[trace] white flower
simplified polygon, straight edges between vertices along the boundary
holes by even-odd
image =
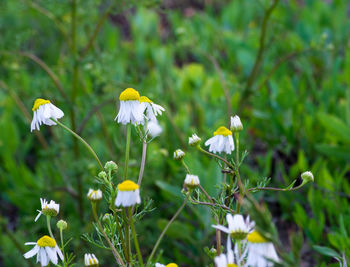
[[[156,137],[161,134],[162,130],[162,127],[158,124],[157,120],[151,120],[147,122],[147,131],[151,136],[152,138]]]
[[[232,132],[225,127],[221,126],[214,132],[214,136],[206,141],[204,145],[209,146],[209,151],[214,153],[218,153],[225,152],[226,154],[230,154],[234,149],[234,144],[232,136]]]
[[[245,221],[243,216],[239,214],[237,214],[233,216],[231,214],[227,214],[226,217],[227,222],[229,227],[225,227],[221,225],[213,225],[213,227],[222,231],[229,234],[233,239],[242,240],[246,238],[248,234],[252,231],[255,225],[255,222],[250,222],[249,217],[250,216],[248,216]]]
[[[132,206],[136,204],[140,204],[141,200],[139,190],[139,185],[130,180],[125,180],[125,181],[119,184],[118,185],[118,193],[115,202],[115,206],[120,206],[127,207]]]
[[[198,176],[189,174],[187,174],[184,182],[186,186],[192,188],[196,187],[200,184],[200,180],[199,180]]]
[[[247,240],[248,240],[247,245],[247,253],[248,255],[246,260],[247,266],[254,267],[270,267],[274,266],[274,261],[277,262],[279,261],[279,258],[274,247],[273,243],[269,242],[262,236],[256,231],[249,234]]]
[[[35,223],[38,220],[42,213],[43,215],[54,217],[55,215],[56,217],[59,212],[59,204],[55,203],[55,201],[51,200],[49,204],[46,200],[47,199],[44,199],[40,198],[41,206],[41,210],[42,211],[38,210],[39,213],[35,219]]]
[[[158,263],[157,264],[156,262],[155,267],[178,267],[178,265],[174,263],[170,263],[166,265]]]
[[[88,253],[84,255],[84,262],[85,266],[91,266],[95,267],[99,266],[99,262],[95,255],[93,254]]]
[[[33,119],[31,123],[31,132],[34,130],[40,130],[40,125],[44,124],[49,126],[56,125],[56,123],[55,122],[51,120],[51,118],[55,120],[62,118],[64,115],[63,111],[58,108],[49,101],[44,99],[39,98],[35,100],[32,110],[34,114],[33,115]]]
[[[216,267],[233,267],[242,266],[243,261],[246,255],[246,248],[245,250],[243,246],[243,251],[239,252],[235,250],[235,251],[232,250],[232,246],[230,236],[228,236],[227,241],[227,254],[222,253],[218,256],[216,256],[214,260],[216,265]]]
[[[36,242],[28,242],[24,244],[27,245],[35,245],[34,248],[29,251],[23,255],[26,259],[30,258],[36,255],[37,255],[37,261],[38,263],[39,261],[42,266],[46,266],[48,265],[50,261],[54,264],[56,265],[58,262],[58,255],[62,261],[65,258],[57,245],[55,240],[47,235],[46,235],[42,237]]]
[[[235,115],[233,118],[231,115],[231,128],[230,126],[231,131],[235,132],[240,131],[244,130],[243,129],[243,126],[241,121],[239,117],[240,116]]]
[[[88,199],[92,201],[98,201],[102,199],[102,192],[99,188],[98,190],[89,189],[89,191],[87,195]]]
[[[180,159],[184,158],[185,154],[185,152],[180,149],[177,149],[174,153],[174,155],[173,156],[175,160],[182,160]]]
[[[152,102],[149,98],[145,96],[141,96],[140,99],[141,104],[143,109],[146,113],[146,116],[147,120],[155,121],[156,120],[156,116],[161,115],[164,110],[165,112],[165,109],[161,106]]]
[[[142,124],[144,119],[143,111],[144,113],[144,111],[142,106],[140,102],[140,97],[139,92],[132,88],[127,88],[121,93],[119,97],[120,101],[120,107],[119,112],[116,118],[117,122],[125,125],[126,124],[131,123],[135,125]]]
[[[199,142],[200,144],[201,138],[199,137],[195,134],[194,134],[190,137],[189,138],[189,145],[192,146],[196,146]]]

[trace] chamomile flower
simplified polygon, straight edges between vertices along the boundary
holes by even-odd
[[[246,255],[246,251],[245,249],[239,253],[238,250],[233,251],[230,237],[228,235],[227,242],[227,254],[222,253],[218,257],[217,255],[214,259],[216,266],[217,267],[233,267],[242,266],[243,261]]]
[[[255,222],[250,222],[249,217],[250,216],[248,216],[245,221],[243,216],[239,214],[237,214],[233,216],[231,214],[227,214],[226,217],[227,222],[229,227],[225,227],[221,225],[213,225],[213,227],[222,231],[230,235],[233,239],[242,240],[246,238],[248,234],[252,232],[255,225]]]
[[[165,112],[165,109],[161,106],[152,102],[149,98],[145,96],[141,96],[140,99],[141,104],[143,109],[146,113],[146,116],[147,120],[154,121],[156,120],[156,116],[161,115],[164,110]]]
[[[156,262],[155,267],[177,267],[179,266],[175,263],[170,263],[166,265],[158,263],[157,264]]]
[[[180,160],[184,158],[185,154],[185,152],[180,149],[176,149],[178,150],[174,151],[173,158],[176,160]]]
[[[140,102],[140,97],[139,92],[132,88],[127,88],[121,93],[119,97],[120,101],[120,107],[119,112],[116,118],[117,122],[125,125],[126,124],[131,123],[135,125],[142,124],[144,119],[143,111],[144,113],[143,107]]]
[[[88,199],[91,201],[100,201],[102,198],[102,192],[99,188],[98,190],[89,189],[89,191],[87,195]]]
[[[42,237],[36,242],[28,242],[24,244],[27,245],[36,245],[32,249],[23,255],[26,259],[30,258],[36,255],[37,255],[37,262],[40,262],[41,266],[46,266],[48,265],[50,261],[54,264],[56,265],[58,262],[58,255],[61,260],[65,259],[55,240],[48,236],[46,235]]]
[[[99,265],[99,262],[95,255],[93,254],[88,253],[84,255],[84,262],[85,266],[96,267],[100,266]]]
[[[274,266],[274,262],[278,262],[279,258],[276,252],[274,245],[263,237],[261,234],[256,231],[251,232],[253,233],[248,234],[247,241],[247,253],[248,255],[246,260],[247,266],[254,267],[270,267]]]
[[[38,220],[41,215],[42,214],[53,217],[58,215],[59,211],[59,204],[55,203],[56,202],[52,200],[48,203],[46,199],[44,199],[40,198],[41,206],[41,210],[42,211],[38,210],[39,213],[35,219],[35,223]]]
[[[195,134],[192,134],[191,138],[190,136],[189,139],[189,145],[191,146],[195,146],[200,143],[201,140],[202,139]]]
[[[40,130],[40,125],[44,124],[49,126],[56,125],[56,123],[55,122],[51,120],[51,118],[55,120],[62,118],[64,115],[63,111],[58,108],[49,101],[44,99],[39,98],[35,100],[32,110],[33,112],[33,118],[31,124],[31,132],[34,130]]]
[[[187,186],[185,187],[193,188],[197,187],[200,183],[200,181],[198,177],[198,176],[190,174],[187,174],[185,179],[184,184]]]
[[[234,144],[232,136],[232,132],[225,127],[221,126],[214,132],[214,136],[206,141],[204,145],[209,146],[209,151],[214,153],[218,153],[225,152],[226,154],[230,154],[234,149]]]
[[[242,131],[243,130],[243,126],[241,121],[239,117],[240,116],[235,115],[233,118],[231,115],[231,123],[230,127],[231,131],[236,132]]]
[[[125,180],[125,181],[119,184],[118,185],[118,193],[115,202],[115,206],[119,206],[128,207],[132,206],[136,204],[140,204],[141,202],[140,194],[139,189],[139,185],[130,180]]]
[[[157,120],[151,120],[147,122],[147,131],[149,135],[153,138],[156,137],[161,134],[162,131],[162,127],[158,124]]]

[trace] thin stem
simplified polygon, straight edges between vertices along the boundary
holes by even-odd
[[[144,266],[142,256],[140,250],[138,241],[134,225],[133,218],[131,211],[131,207],[129,207],[130,224],[132,231],[132,233],[134,241],[135,249],[136,249],[139,261],[139,263],[142,265],[140,266]]]
[[[201,151],[201,152],[206,154],[212,157],[214,157],[222,161],[228,165],[228,167],[231,167],[229,168],[234,169],[233,165],[230,163],[225,159],[217,155],[212,153],[205,150],[199,146],[196,147]]]
[[[127,129],[126,144],[125,161],[124,176],[124,180],[126,180],[127,179],[128,169],[129,155],[130,151],[130,147],[131,131],[131,123],[127,124]]]
[[[142,156],[140,169],[139,174],[138,181],[138,185],[140,186],[142,181],[144,170],[146,160],[147,148],[147,142],[144,141],[143,143],[142,152]]]
[[[171,219],[163,230],[156,243],[149,257],[146,265],[147,267],[150,266],[151,262],[152,259],[159,245],[165,234],[170,226],[175,220],[183,209],[187,203],[190,196],[189,193],[184,200],[184,201],[182,204]]]
[[[186,170],[186,171],[189,175],[191,173],[189,168],[185,162],[183,158],[182,157],[181,162],[182,164]]]
[[[63,230],[64,229],[60,228],[60,234],[61,246],[62,254],[65,255],[64,250],[63,234]],[[63,265],[64,267],[67,266],[66,262],[66,258],[64,255]]]
[[[114,246],[105,232],[101,223],[99,219],[98,218],[96,208],[96,204],[95,202],[91,202],[92,206],[92,210],[94,218],[101,232],[106,240],[112,251],[112,253],[115,259],[118,264],[124,267],[126,267],[125,262],[124,264],[123,260],[120,255],[116,250]]]
[[[219,207],[226,210],[230,211],[230,213],[235,214],[236,212],[230,208],[225,205],[222,205],[217,203],[211,202],[207,202],[195,201],[191,200],[191,203],[196,204],[210,206],[215,207]]]
[[[130,263],[131,259],[131,248],[130,243],[129,224],[127,219],[126,210],[127,209],[123,209],[124,211],[122,213],[124,222],[125,230],[126,246],[126,250],[127,252],[125,256],[126,256],[127,263]]]
[[[51,229],[51,226],[50,222],[51,216],[47,215],[46,214],[47,224],[48,230],[51,237],[51,238],[55,239]]]
[[[238,180],[239,191],[240,191],[239,197],[238,199],[236,213],[239,214],[240,212],[241,203],[242,203],[245,194],[245,190],[244,185],[242,182],[239,171],[239,134],[237,131],[234,136],[235,137],[236,147],[236,159],[235,166],[236,176]]]
[[[117,227],[118,232],[122,247],[124,254],[125,256],[127,253],[127,251],[125,245],[124,238],[123,236],[121,227],[119,223],[119,219],[117,215],[117,213],[113,204],[111,206],[110,204],[110,209],[112,210],[115,220]]]
[[[58,125],[62,127],[75,137],[84,144],[84,145],[89,151],[93,156],[97,162],[102,171],[104,168],[100,160],[95,152],[89,144],[81,137],[69,128],[60,122],[52,118],[51,119],[51,120],[58,124]]]

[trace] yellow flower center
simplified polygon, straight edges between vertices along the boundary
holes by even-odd
[[[32,110],[33,111],[37,110],[40,106],[46,104],[50,103],[50,101],[48,100],[43,99],[39,98],[35,100]]]
[[[96,259],[89,259],[89,264],[93,265],[91,264],[97,264],[97,263]]]
[[[46,235],[42,237],[37,241],[37,245],[41,247],[55,247],[56,245],[56,241],[52,238]]]
[[[253,233],[248,234],[248,238],[247,236],[248,242],[253,243],[265,243],[269,241],[265,239],[261,234],[256,231],[251,232]]]
[[[223,126],[219,127],[214,133],[214,136],[219,135],[227,136],[232,135],[232,132],[230,130]]]
[[[178,267],[178,265],[174,263],[170,263],[165,266],[167,267]]]
[[[152,103],[152,102],[149,98],[145,96],[141,96],[139,100],[141,102],[143,102]]]
[[[227,264],[227,267],[237,267],[237,265],[235,264]]]
[[[121,101],[125,101],[140,100],[140,95],[138,91],[132,88],[127,88],[121,93],[119,98]]]
[[[139,185],[130,180],[127,180],[119,184],[118,185],[118,190],[121,191],[133,191],[137,189],[139,189]]]

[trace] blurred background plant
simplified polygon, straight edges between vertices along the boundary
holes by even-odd
[[[151,244],[142,248],[145,254],[150,251],[159,233],[182,201],[180,190],[185,173],[180,164],[172,160],[172,152],[179,147],[187,149],[187,137],[195,132],[203,139],[209,138],[216,127],[229,121],[229,116],[238,113],[246,129],[241,136],[241,144],[250,154],[241,171],[254,185],[271,176],[271,184],[282,187],[296,178],[303,171],[309,169],[314,173],[315,183],[293,193],[258,192],[258,201],[264,201],[271,213],[282,243],[290,258],[304,266],[339,266],[335,257],[350,256],[350,184],[350,98],[349,3],[344,0],[324,0],[284,1],[273,0],[229,1],[207,0],[160,1],[156,0],[137,1],[77,0],[65,1],[5,0],[0,2],[0,163],[1,200],[0,205],[1,241],[0,266],[23,266],[31,263],[18,256],[25,251],[23,244],[45,230],[40,224],[34,224],[35,212],[39,207],[39,196],[52,199],[61,204],[60,214],[69,224],[68,238],[73,237],[70,247],[82,264],[83,254],[92,248],[81,237],[92,224],[81,223],[92,220],[86,193],[99,169],[84,148],[62,129],[46,127],[34,134],[29,133],[32,103],[38,97],[50,99],[65,112],[64,122],[84,137],[92,145],[103,161],[114,160],[120,165],[124,159],[124,128],[115,123],[117,97],[125,87],[134,87],[167,108],[161,123],[165,131],[158,139],[150,144],[142,191],[154,200],[155,209],[143,219],[143,225],[137,225],[141,244]],[[202,251],[214,241],[214,230],[209,226],[213,223],[208,209],[188,206],[172,226],[162,244],[164,262],[174,261],[184,266],[205,266],[213,261]],[[204,157],[196,157],[196,152],[185,159],[212,196],[223,178],[218,165]],[[137,177],[142,145],[134,135],[130,174]],[[103,249],[93,248],[105,266],[112,263]]]

